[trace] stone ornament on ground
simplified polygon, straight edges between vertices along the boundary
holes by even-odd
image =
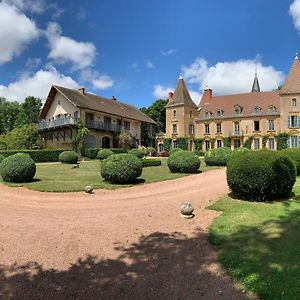
[[[180,210],[181,212],[181,216],[185,218],[193,218],[194,216],[193,212],[194,210],[193,206],[189,203],[183,203]]]
[[[85,193],[90,194],[94,193],[93,190],[92,186],[88,185],[89,186],[85,186],[84,191]]]

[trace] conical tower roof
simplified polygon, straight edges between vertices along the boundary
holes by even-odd
[[[257,74],[256,72],[255,74],[254,81],[252,87],[252,92],[260,92],[260,88],[258,79]]]
[[[300,67],[298,59],[297,55],[291,67],[285,82],[281,90],[280,89],[280,94],[282,94],[287,93],[285,94],[294,93],[300,93]]]
[[[182,76],[180,76],[177,86],[172,98],[169,102],[166,107],[169,107],[181,105],[188,106],[197,109],[197,106],[193,101],[186,87],[184,80]]]

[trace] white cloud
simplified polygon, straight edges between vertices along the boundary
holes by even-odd
[[[3,0],[3,2],[9,4],[7,5],[12,5],[23,11],[27,11],[33,13],[37,13],[39,14],[43,12],[47,9],[47,6],[45,0]]]
[[[292,4],[290,5],[289,10],[290,15],[292,16],[294,25],[296,29],[300,32],[300,0],[294,0]]]
[[[48,27],[46,31],[46,35],[49,41],[50,51],[48,58],[52,59],[55,63],[60,64],[71,63],[74,70],[80,70],[88,67],[92,65],[94,59],[96,54],[96,48],[93,43],[87,42],[79,42],[75,40],[65,36],[61,36],[61,30],[60,26],[56,22],[48,23]]]
[[[114,82],[110,76],[106,75],[101,75],[96,79],[92,80],[93,87],[96,89],[103,90],[110,88],[114,85]]]
[[[149,59],[146,63],[146,67],[149,69],[154,69],[155,67],[155,66]]]
[[[249,92],[251,89],[254,77],[255,65],[257,62],[258,76],[261,90],[266,91],[272,90],[280,85],[284,78],[284,74],[280,71],[276,70],[273,66],[265,66],[260,62],[255,59],[251,60],[246,60],[242,59],[237,61],[227,62],[220,62],[213,66],[209,66],[207,61],[202,58],[196,58],[194,62],[189,66],[182,66],[182,70],[186,81],[192,84],[196,84],[199,91],[202,92],[205,87],[207,86],[213,90],[214,94],[221,95]]]
[[[12,60],[14,56],[19,55],[30,42],[35,39],[39,37],[39,31],[36,26],[34,22],[27,17],[16,8],[5,3],[0,3],[0,41],[1,39],[0,48],[0,64],[3,64]]]
[[[136,62],[134,62],[130,65],[129,66],[130,69],[134,69],[136,72],[140,72],[139,64]]]
[[[174,49],[164,49],[166,50],[161,50],[161,55],[164,56],[168,56],[176,53],[176,50]]]
[[[174,91],[174,87],[168,86],[158,85],[154,85],[153,90],[153,96],[157,98],[166,99],[168,98],[168,93]]]
[[[30,69],[34,69],[38,68],[41,64],[41,58],[39,57],[35,57],[37,58],[27,58],[26,63],[26,67]]]
[[[24,75],[16,81],[11,83],[6,86],[4,85],[0,85],[0,97],[4,97],[12,101],[17,101],[21,102],[28,96],[33,96],[38,97],[44,99],[47,97],[49,91],[52,84],[61,85],[65,87],[73,88],[77,88],[78,86],[77,82],[70,77],[59,73],[54,67],[46,69],[42,69],[31,75],[26,74]]]

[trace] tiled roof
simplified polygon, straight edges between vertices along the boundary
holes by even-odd
[[[45,118],[53,100],[57,92],[59,92],[75,106],[80,108],[93,110],[113,115],[131,119],[140,121],[142,122],[156,124],[156,122],[136,108],[134,106],[117,101],[118,100],[104,98],[93,94],[87,93],[83,94],[77,90],[67,88],[53,85],[50,91],[47,99],[41,113],[41,118]]]
[[[291,93],[299,93],[300,89],[300,67],[299,62],[297,57],[296,57],[291,67],[285,82],[281,90],[280,89],[280,94]]]
[[[171,107],[179,105],[183,105],[191,107],[197,109],[197,106],[193,101],[185,85],[184,81],[182,77],[180,77],[175,91],[172,98],[168,103],[166,107]]]
[[[200,104],[201,109],[198,115],[198,119],[205,118],[207,112],[212,113],[212,118],[217,117],[217,111],[222,109],[223,113],[223,117],[231,117],[235,115],[235,109],[238,104],[242,109],[242,116],[251,116],[255,114],[255,107],[260,107],[260,114],[270,114],[269,110],[270,106],[274,106],[276,108],[276,112],[279,113],[280,111],[280,101],[279,94],[276,90],[271,92],[259,92],[219,96],[212,97],[210,103],[206,104]]]

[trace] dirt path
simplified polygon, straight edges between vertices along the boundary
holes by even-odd
[[[55,194],[31,191],[24,188],[11,188],[0,184],[0,299],[250,299],[249,295],[243,294],[234,287],[233,283],[216,262],[216,255],[207,241],[207,228],[217,213],[204,208],[227,192],[224,168],[169,181],[116,190],[97,190],[93,196],[80,193]],[[182,219],[179,214],[180,204],[185,201],[191,202],[195,209],[195,218],[190,220]]]

